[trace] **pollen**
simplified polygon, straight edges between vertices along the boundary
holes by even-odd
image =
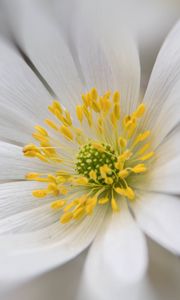
[[[149,169],[155,154],[151,146],[151,133],[146,127],[143,131],[140,125],[140,121],[143,117],[146,110],[145,104],[141,103],[136,109],[128,115],[125,115],[121,107],[121,97],[119,91],[112,93],[108,91],[100,95],[95,87],[85,94],[83,94],[78,104],[72,117],[70,112],[63,107],[58,100],[54,100],[48,108],[53,117],[44,119],[45,126],[37,125],[34,126],[35,131],[32,135],[36,142],[26,145],[23,150],[24,155],[29,158],[39,160],[48,167],[43,169],[52,170],[51,172],[39,172],[38,168],[33,172],[26,174],[26,180],[31,180],[39,182],[39,188],[32,192],[33,197],[37,197],[37,201],[43,201],[43,198],[48,197],[52,200],[49,207],[54,211],[58,211],[61,224],[80,221],[86,217],[90,217],[96,209],[103,206],[110,207],[113,213],[121,212],[121,200],[136,201],[136,187],[132,186],[132,178],[138,177],[143,181],[143,176]]]

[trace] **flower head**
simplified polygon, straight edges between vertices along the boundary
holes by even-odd
[[[61,198],[52,202],[51,207],[56,210],[63,210],[60,220],[61,223],[66,223],[72,220],[78,220],[88,215],[92,214],[97,205],[103,205],[110,206],[114,212],[119,211],[121,197],[131,201],[135,199],[135,193],[131,185],[131,178],[137,176],[146,172],[154,153],[150,148],[149,138],[150,131],[145,131],[141,132],[139,128],[139,121],[143,116],[145,112],[145,106],[142,102],[131,115],[125,115],[121,109],[119,92],[117,91],[111,94],[110,90],[103,95],[98,95],[97,89],[93,88],[90,91],[82,95],[82,102],[76,106],[76,117],[79,122],[79,127],[74,126],[72,117],[69,111],[63,108],[59,101],[54,101],[49,109],[56,121],[46,118],[45,123],[50,127],[50,132],[41,126],[36,124],[33,136],[39,145],[32,144],[26,145],[23,150],[25,156],[35,159],[36,158],[47,164],[53,165],[55,164],[59,167],[58,171],[49,174],[37,173],[28,173],[26,176],[27,179],[45,183],[44,189],[37,190],[33,191],[33,196],[39,198],[43,198],[49,195],[56,197],[60,196]]]

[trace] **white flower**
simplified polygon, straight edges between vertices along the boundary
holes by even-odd
[[[112,279],[122,282],[132,282],[142,277],[146,269],[148,260],[146,243],[144,233],[174,253],[180,254],[180,237],[178,231],[180,223],[180,203],[176,196],[180,193],[179,180],[180,175],[179,136],[179,107],[180,61],[179,52],[180,24],[178,23],[166,41],[158,57],[143,101],[139,101],[140,68],[137,50],[135,44],[119,32],[114,31],[110,36],[107,30],[105,36],[91,35],[86,28],[78,27],[74,46],[76,50],[72,57],[67,45],[54,26],[42,16],[38,16],[38,23],[34,14],[33,26],[23,26],[23,47],[40,73],[57,96],[59,101],[54,101],[44,86],[15,50],[2,40],[0,46],[1,59],[0,68],[0,106],[1,164],[0,207],[1,218],[0,225],[0,247],[1,277],[25,277],[40,273],[59,265],[73,258],[93,242],[89,254],[87,264],[90,272],[98,266]],[[31,136],[36,124],[34,137],[42,144],[32,145]],[[44,118],[49,128],[45,130],[42,126]],[[30,179],[34,181],[25,181],[25,174]],[[23,148],[25,155],[33,158],[22,157]],[[45,196],[42,200],[31,196],[39,197]],[[30,141],[31,145],[25,146]],[[72,202],[72,207],[67,205]]]

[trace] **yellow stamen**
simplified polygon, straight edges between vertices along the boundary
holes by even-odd
[[[64,224],[72,221],[74,222],[92,214],[98,205],[106,205],[111,207],[113,212],[119,211],[119,206],[121,199],[125,197],[127,202],[135,199],[135,192],[131,185],[131,179],[136,176],[142,177],[137,175],[148,171],[150,164],[149,160],[153,157],[154,153],[151,148],[150,142],[145,141],[150,137],[150,130],[141,131],[141,124],[139,119],[145,114],[145,104],[141,103],[132,114],[121,116],[125,113],[122,109],[120,103],[120,94],[117,90],[113,93],[109,91],[100,96],[96,88],[92,88],[91,90],[82,96],[81,102],[76,107],[76,118],[79,122],[80,128],[76,127],[69,111],[67,110],[56,99],[48,108],[55,120],[45,119],[45,124],[48,125],[49,131],[40,125],[35,125],[35,131],[32,135],[36,141],[37,145],[33,144],[29,144],[23,148],[23,152],[26,157],[32,157],[48,164],[47,169],[56,170],[51,173],[31,172],[26,175],[26,179],[41,182],[45,185],[45,189],[37,189],[32,192],[34,197],[41,198],[48,196],[58,198],[63,195],[63,199],[54,200],[51,204],[51,208],[55,210],[62,209],[63,213],[59,221]],[[57,171],[57,165],[61,163],[61,169]],[[51,135],[52,128],[55,132]],[[62,135],[58,137],[58,132]]]
[[[65,213],[64,213],[60,219],[60,222],[63,224],[67,223],[71,220],[72,220],[73,217],[73,213],[71,212],[67,212]]]
[[[60,127],[60,132],[62,133],[64,137],[70,140],[73,140],[73,135],[70,129],[67,127],[63,125]]]
[[[66,201],[64,200],[57,200],[51,203],[51,208],[54,209],[59,209],[63,207],[65,205]]]
[[[147,154],[142,157],[139,158],[139,160],[145,161],[149,159],[153,156],[154,156],[154,152],[151,152]]]
[[[78,105],[76,107],[76,114],[78,119],[82,124],[83,118],[83,111],[82,106]]]
[[[118,212],[120,210],[116,200],[113,196],[111,200],[111,205],[112,209],[114,212]]]
[[[32,194],[33,196],[38,198],[42,198],[46,196],[48,195],[46,194],[48,194],[46,190],[36,190],[32,192]]]
[[[133,171],[131,172],[137,173],[141,173],[146,171],[147,169],[144,164],[139,164],[137,165],[131,169]]]

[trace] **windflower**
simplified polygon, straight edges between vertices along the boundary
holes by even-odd
[[[35,29],[24,26],[24,49],[34,65],[45,81],[44,85],[12,46],[1,40],[0,47],[1,58],[0,75],[1,106],[0,115],[1,150],[0,221],[0,233],[1,273],[4,277],[29,276],[46,271],[62,264],[76,256],[91,244],[88,260],[93,266],[96,252],[98,261],[100,252],[103,260],[103,272],[107,271],[121,281],[133,281],[142,277],[147,267],[148,258],[145,234],[175,254],[180,254],[180,236],[178,230],[180,223],[180,203],[178,197],[180,190],[179,180],[180,176],[179,134],[180,106],[179,95],[180,73],[180,23],[177,24],[166,40],[157,58],[147,90],[143,99],[139,96],[140,86],[140,67],[137,48],[134,41],[118,32],[101,34],[90,32],[84,28],[78,28],[74,44],[75,51],[72,56],[70,49],[51,22],[40,16],[37,25],[35,15],[34,22]],[[50,94],[48,90],[53,91],[54,97]]]

